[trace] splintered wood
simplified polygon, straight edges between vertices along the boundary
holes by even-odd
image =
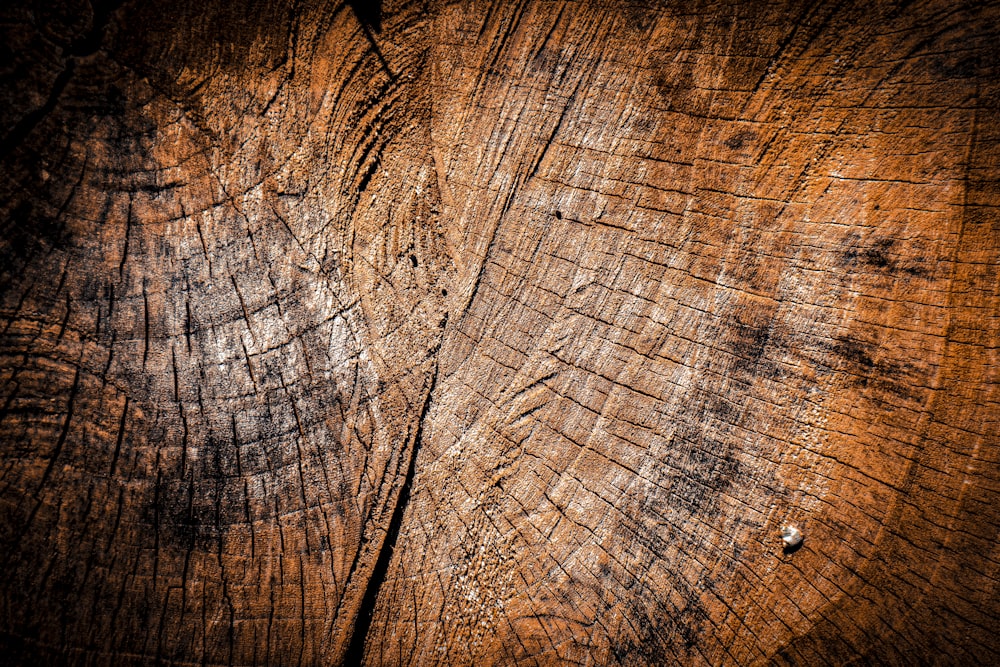
[[[1000,6],[993,2],[809,3],[395,2],[227,2],[223,0],[4,7],[0,159],[0,653],[9,664],[413,665],[990,664],[1000,660],[1000,56]]]

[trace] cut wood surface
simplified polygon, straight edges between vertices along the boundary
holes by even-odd
[[[0,661],[12,664],[189,665],[692,665],[993,664],[1000,658],[1000,3],[938,0],[907,2],[384,2],[16,2],[0,10],[0,488]],[[803,543],[784,548],[782,527],[799,528]]]

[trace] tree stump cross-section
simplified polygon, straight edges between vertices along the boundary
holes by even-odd
[[[998,2],[628,2],[532,0],[385,2],[14,1],[0,9],[0,230],[0,662],[11,664],[149,665],[607,665],[990,664],[1000,659],[1000,10]]]

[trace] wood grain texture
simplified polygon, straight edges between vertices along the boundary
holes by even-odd
[[[2,11],[0,197],[0,650],[9,664],[537,664],[989,664],[1000,659],[1000,45],[1000,4],[970,2],[553,2],[130,2],[16,4]],[[783,551],[779,528],[789,522],[803,529],[803,546]]]

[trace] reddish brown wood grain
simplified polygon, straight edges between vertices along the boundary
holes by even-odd
[[[621,3],[529,1],[467,3],[53,3],[3,8],[0,221],[0,651],[9,664],[989,664],[998,658],[1000,240],[999,4],[993,3]],[[781,526],[801,528],[802,547],[782,550]]]

